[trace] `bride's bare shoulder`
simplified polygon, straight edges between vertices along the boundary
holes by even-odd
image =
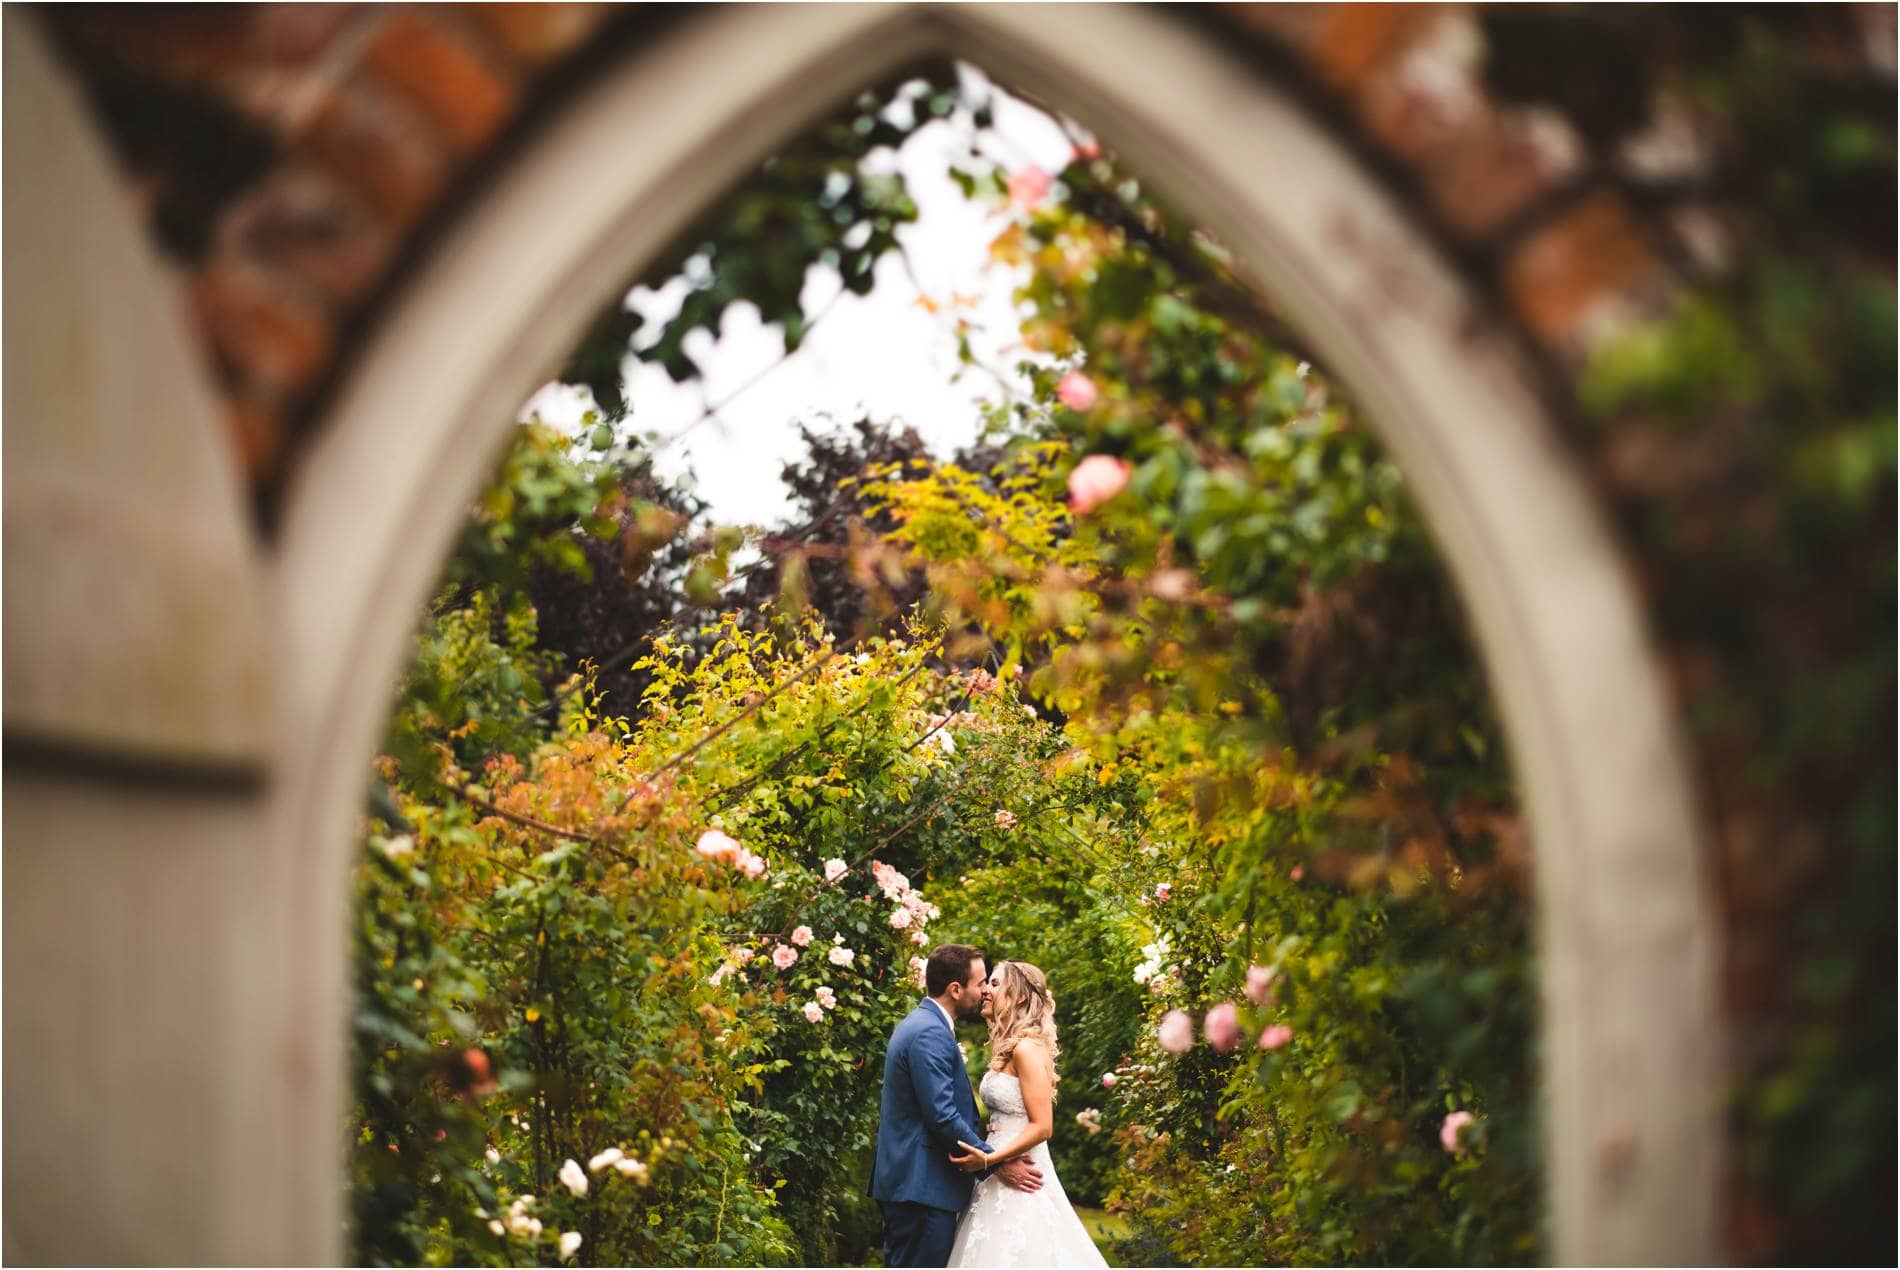
[[[1049,1072],[1053,1066],[1050,1050],[1045,1041],[1035,1037],[1021,1037],[1015,1044],[1009,1057],[1008,1070],[1020,1079],[1027,1069],[1028,1065],[1033,1064],[1038,1072]]]

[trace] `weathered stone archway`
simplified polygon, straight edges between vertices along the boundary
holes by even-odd
[[[1203,30],[1147,9],[871,8],[725,9],[676,22],[604,70],[531,133],[380,312],[292,470],[267,590],[257,587],[282,688],[266,739],[249,746],[224,839],[251,838],[239,878],[213,879],[200,941],[246,961],[222,983],[221,1027],[170,1103],[178,1149],[203,1165],[163,1243],[166,1259],[326,1261],[339,1253],[341,1169],[332,1143],[344,1087],[346,853],[362,778],[414,614],[521,397],[548,374],[589,316],[724,187],[840,97],[920,53],[964,55],[1084,119],[1237,251],[1376,416],[1434,525],[1477,629],[1525,781],[1537,835],[1555,1251],[1562,1261],[1707,1261],[1713,1258],[1718,1135],[1708,1098],[1716,1044],[1712,932],[1692,803],[1656,672],[1612,545],[1567,462],[1497,314],[1440,258],[1412,211],[1394,202],[1339,139]],[[60,1243],[60,1219],[14,1208],[8,1251],[124,1255],[148,1194],[79,1245]],[[179,992],[187,963],[156,957],[124,978],[144,993]],[[53,1051],[15,1064],[8,1090],[59,1063]],[[52,818],[84,789],[52,788],[38,814]],[[625,119],[643,120],[640,148],[625,145]],[[101,1068],[135,1088],[130,1059]],[[110,1002],[83,1004],[102,1026]]]
[[[349,810],[385,703],[382,690],[456,523],[502,442],[514,404],[555,366],[588,317],[727,185],[833,102],[920,53],[964,55],[1090,122],[1183,207],[1229,242],[1377,418],[1437,531],[1475,623],[1524,775],[1537,834],[1552,1197],[1558,1256],[1575,1261],[1691,1261],[1712,1255],[1715,1180],[1713,945],[1690,798],[1638,617],[1608,539],[1554,444],[1544,413],[1494,320],[1336,141],[1206,39],[1148,12],[857,9],[727,12],[672,32],[578,100],[467,217],[391,312],[334,404],[288,501],[279,574],[293,677],[286,715],[306,780],[286,792],[284,832],[306,835],[299,892],[341,907]],[[617,120],[642,118],[649,141],[636,155],[619,146]],[[1131,83],[1121,69],[1139,62],[1156,93]]]

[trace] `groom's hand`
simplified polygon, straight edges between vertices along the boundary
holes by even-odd
[[[1017,1156],[1007,1161],[998,1167],[997,1174],[1009,1186],[1025,1193],[1033,1193],[1042,1187],[1043,1179],[1040,1170],[1024,1156]]]
[[[959,1140],[958,1145],[960,1149],[949,1157],[951,1163],[964,1172],[977,1173],[988,1167],[988,1160],[981,1149]]]

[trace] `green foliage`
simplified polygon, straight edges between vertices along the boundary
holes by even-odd
[[[394,808],[370,826],[358,883],[358,1104],[354,1112],[353,1225],[358,1255],[376,1263],[500,1262],[548,1255],[562,1231],[581,1236],[584,1260],[654,1264],[860,1262],[873,1254],[880,1232],[866,1193],[885,1037],[915,1002],[926,930],[938,914],[925,889],[998,851],[997,805],[1021,807],[1027,837],[1037,832],[1042,763],[1067,747],[1005,692],[945,672],[935,638],[875,639],[848,653],[812,618],[752,623],[733,611],[693,639],[657,636],[637,665],[649,685],[636,718],[603,717],[588,678],[565,686],[556,711],[538,687],[551,659],[515,573],[482,564],[487,537],[475,541],[423,627],[378,772],[394,789]],[[529,428],[498,481],[535,482],[546,468],[543,433]],[[759,876],[701,849],[713,830],[744,846]],[[560,1180],[567,1160],[589,1180],[583,1195]],[[521,492],[483,507],[530,508]]]
[[[1062,175],[1062,196],[1000,234],[997,257],[1028,266],[1026,340],[1066,363],[1036,370],[1037,399],[1017,405],[1016,425],[1036,435],[995,472],[884,470],[865,489],[951,622],[973,624],[1022,667],[1026,689],[1057,708],[1091,782],[1125,800],[1131,832],[1106,847],[1104,868],[1050,853],[976,873],[980,894],[1017,897],[984,928],[1047,959],[1059,1004],[1071,980],[1110,1017],[1073,1023],[1078,1050],[1108,1065],[1087,1075],[1114,1140],[1072,1146],[1080,1177],[1131,1220],[1123,1256],[1146,1262],[1524,1262],[1538,1256],[1538,1157],[1528,1053],[1532,1026],[1524,830],[1475,655],[1398,474],[1321,373],[1289,349],[1212,248],[1186,233],[1107,160],[1078,158]],[[1200,1018],[1222,1002],[1239,1003],[1241,1050],[1163,1053],[1155,1029],[1169,1010]],[[1070,516],[1055,499],[1083,456],[1122,463],[1126,484]],[[1478,1141],[1452,1154],[1437,1135],[1454,1108],[1479,1116]],[[1255,1003],[1242,996],[1249,965],[1274,971],[1275,996]],[[1269,1027],[1289,1030],[1284,1045],[1257,1048]]]
[[[565,381],[586,387],[607,417],[617,420],[629,411],[622,387],[622,363],[630,357],[661,365],[677,382],[698,377],[699,368],[684,347],[695,329],[717,334],[727,308],[742,301],[755,305],[764,321],[781,328],[787,353],[797,349],[815,316],[804,307],[808,272],[820,266],[835,270],[847,292],[863,296],[874,286],[877,261],[899,247],[897,228],[916,220],[917,210],[900,174],[884,161],[919,127],[949,117],[980,125],[990,115],[986,103],[964,99],[953,67],[937,63],[898,82],[864,92],[845,109],[771,158],[707,217],[703,230],[660,261],[653,275],[660,279],[684,278],[689,286],[679,312],[655,333],[644,333],[642,317],[619,306],[600,316],[564,370]]]

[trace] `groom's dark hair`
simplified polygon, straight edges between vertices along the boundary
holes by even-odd
[[[939,997],[953,984],[967,983],[971,966],[974,961],[986,958],[982,950],[972,946],[957,944],[944,944],[933,950],[926,963],[926,984],[927,996]]]

